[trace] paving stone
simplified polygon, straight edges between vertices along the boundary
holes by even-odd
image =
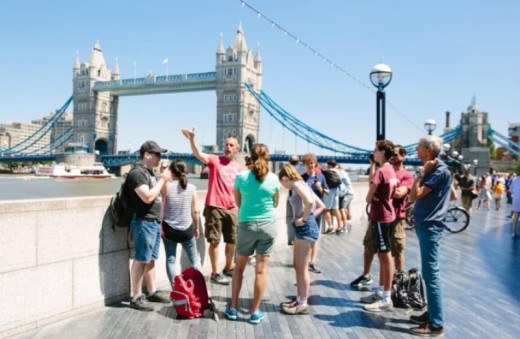
[[[248,266],[245,272],[239,305],[239,320],[232,322],[224,318],[223,311],[231,293],[231,286],[223,286],[207,283],[213,298],[220,310],[220,322],[215,322],[209,315],[203,319],[177,320],[171,306],[157,303],[155,312],[141,312],[128,308],[128,303],[121,303],[19,335],[17,338],[150,338],[307,338],[410,338],[409,329],[414,325],[408,321],[408,316],[403,309],[395,309],[379,314],[373,314],[363,311],[358,298],[369,293],[351,289],[349,283],[362,272],[362,241],[366,225],[356,222],[352,231],[342,236],[321,235],[318,264],[323,274],[310,273],[312,283],[310,293],[311,315],[290,316],[280,313],[279,303],[293,297],[296,291],[294,272],[291,268],[293,246],[281,246],[272,254],[269,271],[269,276],[262,306],[266,316],[260,326],[247,323],[253,294],[254,267]],[[520,310],[520,240],[512,240],[510,236],[510,219],[505,218],[509,211],[505,209],[501,211],[473,211],[470,227],[460,234],[446,233],[442,240],[440,269],[443,286],[445,314],[445,338],[479,338],[483,337],[516,338],[518,329],[517,317]],[[419,248],[414,231],[407,231],[406,268],[420,266]],[[373,285],[377,286],[379,265],[376,257],[372,266]]]

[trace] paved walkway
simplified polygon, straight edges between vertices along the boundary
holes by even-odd
[[[352,232],[343,236],[322,235],[318,262],[323,274],[311,274],[311,314],[307,316],[288,316],[280,313],[278,304],[295,294],[294,275],[291,266],[292,247],[280,247],[272,257],[269,278],[262,307],[267,316],[257,327],[246,322],[252,295],[252,268],[247,269],[241,294],[241,315],[238,321],[232,322],[224,319],[222,312],[230,294],[230,287],[207,284],[220,310],[221,321],[216,322],[209,317],[195,320],[176,320],[170,306],[157,304],[155,312],[140,312],[127,307],[128,303],[122,303],[67,320],[18,336],[18,338],[255,338],[397,338],[410,337],[408,331],[411,326],[403,309],[397,309],[379,314],[373,314],[363,311],[358,298],[369,293],[350,289],[349,283],[362,272],[362,242],[365,221],[357,219]],[[445,318],[445,338],[518,338],[520,305],[520,240],[511,240],[508,211],[473,211],[472,221],[468,229],[459,235],[446,233],[441,246],[441,268],[444,292]],[[413,231],[409,231],[406,253],[406,267],[417,266],[420,261],[416,236]],[[378,264],[376,259],[371,271],[377,276]]]

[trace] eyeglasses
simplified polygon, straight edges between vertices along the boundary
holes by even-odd
[[[398,156],[401,154],[397,153],[393,153],[392,156]]]
[[[161,157],[161,153],[157,152],[152,152],[152,154],[160,158]]]

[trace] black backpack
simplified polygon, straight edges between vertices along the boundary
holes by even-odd
[[[110,203],[110,207],[112,218],[112,228],[115,229],[115,226],[126,228],[129,228],[131,222],[135,212],[131,199],[131,193],[127,183],[128,179],[128,175],[127,175],[118,192],[114,194],[112,198]],[[142,169],[138,166],[131,169],[129,173],[136,169]],[[146,174],[148,178],[148,173],[146,173]]]
[[[426,304],[423,281],[421,274],[417,268],[411,268],[408,272],[404,271],[396,271],[394,275],[393,280],[391,295],[394,307],[418,310],[421,310],[425,308]]]
[[[327,169],[322,171],[325,178],[327,184],[329,188],[335,188],[339,187],[341,183],[341,179],[340,174],[336,171],[331,169]]]

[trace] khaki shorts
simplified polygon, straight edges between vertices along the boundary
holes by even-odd
[[[238,216],[237,215],[238,209],[236,208],[230,210],[209,206],[205,206],[203,213],[205,220],[205,236],[208,242],[212,244],[218,244],[221,240],[222,235],[226,244],[236,244],[238,220]]]
[[[405,219],[397,219],[394,223],[393,232],[390,241],[391,252],[393,257],[403,254],[406,242],[406,223]],[[375,240],[373,237],[372,225],[368,225],[366,233],[363,242],[365,252],[371,255],[378,254],[378,249]]]

